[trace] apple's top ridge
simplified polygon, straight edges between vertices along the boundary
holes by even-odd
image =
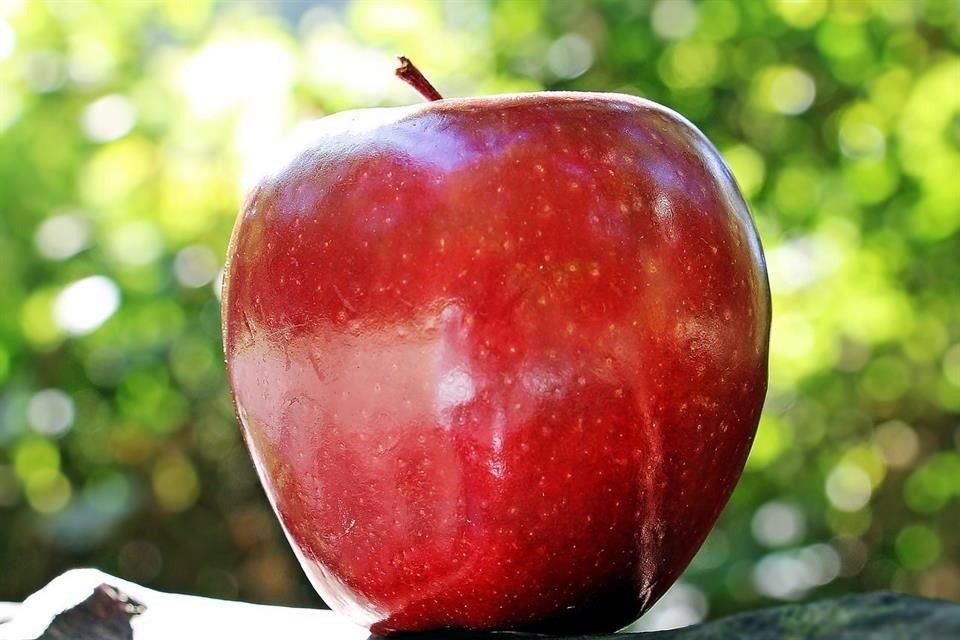
[[[617,110],[639,109],[661,113],[671,119],[678,120],[699,134],[699,130],[681,115],[668,107],[644,98],[621,93],[564,91],[540,91],[448,98],[416,104],[390,107],[371,107],[342,111],[302,123],[295,128],[265,166],[270,168],[263,177],[267,178],[284,168],[305,152],[317,146],[321,141],[330,142],[337,138],[344,140],[352,137],[357,145],[368,135],[386,126],[394,125],[429,114],[440,115],[481,111],[507,110],[532,106],[570,105],[578,103],[600,105]]]

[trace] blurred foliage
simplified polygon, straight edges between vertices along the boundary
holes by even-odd
[[[683,578],[643,625],[668,626],[779,600],[886,587],[960,599],[960,190],[960,5],[954,0],[635,0],[366,0],[282,3],[196,0],[0,0],[0,492],[0,599],[19,599],[68,566],[92,565],[156,587],[252,600],[316,605],[258,486],[235,425],[221,361],[217,291],[219,269],[241,194],[270,146],[299,120],[353,107],[416,102],[418,96],[392,76],[392,53],[405,52],[450,96],[539,89],[612,90],[650,97],[684,113],[712,138],[730,162],[755,215],[767,253],[775,301],[770,390],[762,425],[742,481],[714,533]]]

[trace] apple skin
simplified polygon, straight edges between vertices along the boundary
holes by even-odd
[[[238,416],[263,486],[309,579],[328,604],[379,634],[447,628],[590,632],[620,629],[652,605],[685,568],[711,528],[739,477],[756,429],[766,389],[770,304],[764,257],[747,208],[719,153],[693,125],[661,105],[617,94],[540,93],[437,101],[409,108],[360,110],[327,117],[308,127],[300,142],[253,190],[241,211],[229,251],[223,302],[225,350]]]

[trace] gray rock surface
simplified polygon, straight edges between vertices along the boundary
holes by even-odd
[[[960,639],[960,604],[886,592],[876,592],[847,596],[810,603],[777,607],[739,614],[685,629],[645,634],[643,640],[725,640],[742,638],[752,640],[921,640]]]

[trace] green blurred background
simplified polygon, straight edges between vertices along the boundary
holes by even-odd
[[[392,76],[394,53],[409,54],[447,96],[543,89],[612,90],[650,97],[685,114],[709,135],[727,158],[752,206],[767,253],[774,299],[771,384],[761,428],[742,481],[716,529],[684,577],[640,626],[669,627],[775,602],[887,587],[960,600],[960,42],[960,4],[955,0],[633,0],[440,0],[269,2],[186,0],[0,0],[0,600],[18,600],[66,568],[88,564],[153,587],[262,602],[318,606],[268,508],[234,422],[222,364],[217,289],[225,248],[240,199],[266,153],[297,121],[352,107],[417,103],[418,95]]]

